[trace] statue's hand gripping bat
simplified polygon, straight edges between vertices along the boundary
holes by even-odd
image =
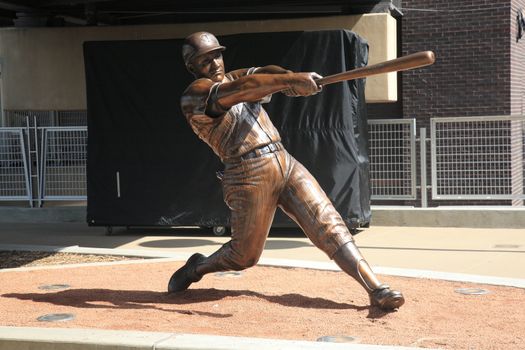
[[[379,74],[406,70],[418,68],[430,65],[435,62],[435,54],[431,51],[423,51],[419,52],[376,64],[359,68],[344,72],[324,77],[316,80],[316,82],[319,86],[366,77]]]

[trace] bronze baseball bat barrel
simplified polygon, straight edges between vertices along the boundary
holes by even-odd
[[[357,79],[379,74],[406,70],[418,68],[430,65],[435,62],[435,54],[431,51],[422,51],[416,53],[404,56],[394,59],[369,66],[363,67],[340,73],[324,77],[316,80],[318,85],[325,85],[350,80]]]

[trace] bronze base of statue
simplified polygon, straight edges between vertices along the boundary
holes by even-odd
[[[199,263],[206,259],[206,257],[199,253],[194,253],[188,260],[185,265],[176,271],[171,277],[169,281],[168,288],[168,293],[180,292],[186,290],[192,283],[197,282],[201,280],[202,276],[196,272],[196,268]]]

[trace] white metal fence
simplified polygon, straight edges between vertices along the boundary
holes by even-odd
[[[26,144],[22,128],[0,128],[0,200],[31,200],[32,196],[31,186],[31,182],[29,177],[27,155],[26,150]]]
[[[376,200],[409,199],[416,199],[416,126],[415,119],[390,119],[386,120],[369,120],[369,151],[370,165],[371,199]]]
[[[36,202],[40,207],[43,201],[64,200],[86,200],[87,127],[37,127],[36,117],[32,121],[27,117],[26,127],[16,127],[0,128],[0,201],[11,200],[27,200],[32,207]]]
[[[431,199],[436,201],[445,200],[510,200],[513,204],[522,205],[525,198],[525,116],[438,118],[431,119],[430,148]],[[27,118],[26,127],[0,128],[0,200],[27,200],[31,203],[52,200],[86,200],[87,127],[37,127],[37,116],[31,121]],[[427,149],[425,128],[420,129],[420,139],[416,137],[416,119],[369,120],[371,200],[404,200],[414,201],[418,199],[417,188],[421,190],[421,205],[426,207],[426,176],[427,166],[426,157]],[[419,140],[420,152],[417,160],[416,144]]]
[[[86,199],[86,173],[87,151],[87,127],[51,127],[42,129],[42,155],[40,185],[42,200],[81,200]]]
[[[525,116],[519,116],[515,117],[504,116],[496,117],[435,118],[431,120],[432,199],[441,199],[525,200],[523,179],[525,174],[524,162],[525,148]]]

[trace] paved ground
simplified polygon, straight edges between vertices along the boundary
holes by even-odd
[[[248,287],[235,283],[224,291],[215,289],[214,285],[202,285],[207,296],[210,292],[219,293],[219,302],[199,299],[171,305],[171,301],[163,301],[165,285],[159,281],[167,278],[173,269],[172,263],[165,269],[158,267],[147,267],[148,263],[141,262],[139,266],[118,272],[118,267],[110,267],[109,272],[89,282],[84,276],[93,277],[98,274],[67,273],[48,269],[5,271],[0,277],[20,281],[20,290],[5,289],[10,285],[3,283],[5,314],[11,315],[8,327],[0,327],[0,349],[35,349],[47,338],[35,329],[16,328],[22,326],[39,326],[32,315],[57,304],[63,313],[73,308],[80,315],[85,312],[104,317],[112,312],[116,318],[133,320],[136,316],[118,314],[144,309],[160,311],[163,316],[194,320],[200,312],[210,316],[206,307],[229,306],[232,315],[243,315],[239,310],[239,300],[261,306],[260,316],[275,306],[286,315],[295,310],[329,313],[334,319],[341,316],[337,309],[323,311],[328,301],[339,300],[356,314],[350,319],[360,323],[344,329],[368,329],[379,328],[392,335],[382,340],[360,334],[365,343],[448,348],[468,348],[469,344],[485,349],[514,348],[519,349],[525,346],[523,323],[513,305],[523,302],[523,289],[488,287],[492,292],[488,298],[481,296],[476,306],[461,302],[453,291],[458,287],[479,288],[480,284],[475,284],[407,279],[383,276],[387,282],[398,285],[412,296],[403,310],[390,316],[369,317],[371,312],[363,295],[350,296],[342,294],[354,289],[346,289],[316,299],[303,297],[307,302],[297,304],[297,295],[301,296],[301,288],[311,288],[300,284],[309,278],[301,278],[301,272],[286,272],[287,276],[299,276],[297,281],[288,280],[274,286],[269,284],[272,274],[261,284],[258,277],[262,272],[255,273],[254,285]],[[361,231],[356,237],[357,244],[372,266],[379,271],[424,271],[421,276],[426,277],[441,272],[489,276],[478,281],[505,279],[511,281],[510,285],[525,287],[525,229],[496,229],[375,227]],[[196,251],[209,255],[229,238],[215,236],[209,231],[190,228],[168,230],[148,228],[116,229],[113,236],[107,236],[104,228],[92,228],[80,223],[56,224],[0,224],[0,249],[27,247],[33,249],[59,247],[88,247],[153,255],[172,254],[185,257]],[[288,264],[330,264],[326,256],[311,244],[298,230],[280,229],[271,231],[263,257],[264,262],[286,260]],[[29,291],[38,284],[52,283],[57,276],[70,279],[69,283],[81,289],[53,292]],[[152,277],[154,273],[163,275],[148,282],[155,284],[154,291],[143,290],[146,296],[140,295],[137,285]],[[179,337],[172,349],[180,345],[180,337],[174,333],[157,333],[152,335],[152,344],[157,344],[160,340]],[[291,300],[287,299],[287,289],[277,296],[272,296],[278,286],[288,283],[293,290],[298,289]],[[290,344],[277,346],[259,343],[241,348],[296,349]],[[184,349],[200,349],[216,342],[218,338],[201,338],[204,343],[194,343]],[[141,278],[130,285],[118,285],[129,279],[121,277],[136,273],[145,268]],[[35,347],[25,347],[19,340],[29,335],[36,336]],[[321,316],[306,315],[302,323],[313,327]],[[34,324],[20,323],[14,312],[24,312]],[[465,330],[460,332],[449,325],[458,323],[467,318],[475,323],[464,323]],[[82,346],[83,350],[98,348],[101,335],[92,335],[92,347]],[[77,344],[84,335],[75,331],[68,341]],[[490,335],[494,330],[505,337],[492,344]],[[431,320],[441,311],[438,321],[448,328],[444,332]],[[429,287],[433,291],[444,291],[442,298],[454,298],[438,300],[435,292],[425,295]],[[411,339],[394,340],[394,335],[410,334]],[[458,274],[453,280],[448,273],[447,280],[468,281]],[[223,334],[210,328],[202,331],[209,334]],[[165,313],[167,306],[175,308],[175,313]],[[292,336],[287,338],[315,340],[305,337]],[[239,294],[230,294],[236,288],[242,288]],[[509,324],[515,325],[519,329],[506,329]],[[79,321],[79,327],[92,327]],[[449,312],[448,305],[454,306],[454,313]],[[232,318],[234,326],[242,321]],[[231,339],[225,349],[233,348]],[[70,336],[66,332],[59,336],[66,338]],[[256,289],[269,285],[269,290]],[[174,324],[187,321],[174,319]],[[416,323],[411,315],[419,315]],[[329,321],[326,325],[334,325],[337,321]],[[421,326],[428,320],[428,329]],[[76,301],[86,306],[76,307]],[[320,301],[322,306],[311,307]],[[9,335],[18,330],[20,335]],[[255,336],[269,337],[268,333]],[[216,329],[223,329],[220,322]],[[488,312],[488,304],[494,303]],[[64,327],[76,327],[73,323]],[[308,343],[297,347],[314,345]],[[325,291],[321,288],[316,295]],[[126,294],[127,289],[135,292]],[[503,318],[495,318],[496,313]],[[209,277],[206,283],[213,282]]]
[[[355,237],[357,244],[372,266],[416,269],[525,279],[525,229],[489,229],[418,227],[375,227],[363,230]],[[107,236],[103,227],[91,227],[78,223],[70,224],[0,224],[0,244],[28,245],[71,246],[140,250],[152,252],[159,251],[189,254],[198,251],[204,254],[210,254],[229,238],[214,236],[211,232],[198,229],[163,229],[139,228],[128,230],[121,228],[114,229],[114,236]],[[262,258],[306,260],[324,262],[328,261],[327,257],[307,240],[299,230],[287,229],[272,230]]]
[[[0,326],[148,331],[309,341],[313,342],[324,336],[350,336],[365,344],[426,347],[448,349],[495,349],[522,350],[525,345],[525,313],[521,312],[525,307],[525,289],[472,283],[388,276],[380,276],[381,280],[403,291],[408,302],[398,311],[386,313],[376,307],[371,307],[365,292],[356,282],[341,272],[311,269],[257,266],[237,274],[209,274],[185,292],[170,295],[166,294],[166,284],[173,271],[182,265],[181,261],[155,261],[143,260],[139,263],[122,262],[103,265],[75,267],[0,270],[0,279],[13,282],[0,284]],[[74,319],[64,322],[39,322],[38,317],[57,313],[74,314]],[[469,295],[457,293],[460,288],[488,290],[489,294]],[[44,288],[52,284],[52,289]]]

